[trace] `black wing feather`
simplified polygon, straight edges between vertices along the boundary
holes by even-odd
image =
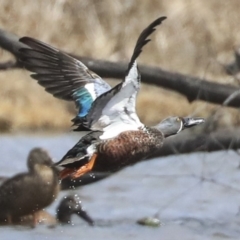
[[[138,58],[142,51],[143,46],[145,46],[149,41],[150,43],[151,39],[146,39],[157,29],[155,28],[163,22],[166,18],[164,15],[163,17],[161,17],[152,22],[148,27],[143,30],[138,39],[136,44],[130,61],[128,66],[127,75],[133,64],[136,59]]]
[[[87,155],[86,149],[95,142],[100,140],[99,139],[99,138],[102,134],[102,132],[100,131],[92,131],[81,138],[78,143],[71,148],[63,157],[60,161],[55,164],[58,166],[60,166],[70,168],[78,168],[86,164],[89,160],[88,156]]]
[[[70,101],[74,101],[81,105],[81,99],[75,99],[73,93],[77,92],[82,88],[88,83],[95,83],[100,90],[100,92],[104,92],[110,89],[110,86],[97,75],[89,70],[85,65],[78,60],[51,46],[36,39],[28,37],[22,37],[19,41],[25,44],[31,48],[21,48],[19,51],[19,59],[23,64],[26,69],[35,73],[30,76],[37,80],[40,85],[44,87],[47,92],[52,93],[55,97]],[[59,90],[59,91],[51,88],[54,83]]]

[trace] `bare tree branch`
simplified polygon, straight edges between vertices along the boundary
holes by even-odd
[[[1,63],[0,64],[0,70],[6,70],[11,69],[18,68],[20,67],[20,63],[16,61],[11,61],[12,60],[8,61],[5,62]]]
[[[86,174],[76,179],[71,179],[71,177],[68,177],[62,180],[61,181],[61,190],[63,190],[74,189],[74,188],[86,185],[91,184],[98,181],[110,176],[111,175],[110,173],[102,172],[91,172]]]
[[[27,47],[29,47],[19,41],[18,42],[19,38],[18,36],[14,34],[1,29],[0,30],[0,47],[11,53],[17,58],[19,56],[19,52],[18,52],[20,48]]]
[[[234,129],[232,130],[228,129],[224,129],[216,132],[210,133],[191,134],[191,132],[186,134],[182,133],[170,138],[166,139],[164,144],[162,148],[153,156],[156,157],[160,157],[174,154],[198,152],[209,152],[223,150],[230,150],[228,149],[236,150],[240,148],[240,129]]]
[[[142,76],[142,81],[149,84],[153,84],[159,86],[178,92],[185,96],[190,102],[196,100],[201,100],[222,105],[227,98],[228,100],[228,106],[233,107],[240,107],[240,94],[236,94],[238,88],[234,86],[212,82],[208,80],[176,73],[168,72],[156,67],[149,67],[140,65],[140,69]],[[98,60],[93,59],[89,58],[72,55],[81,61],[98,74],[103,77],[110,78],[115,78],[119,79],[124,77],[127,67],[127,63],[116,63],[108,61]],[[17,58],[19,53],[18,52],[19,48],[28,47],[19,42],[17,36],[3,30],[0,30],[0,47],[10,52]],[[229,100],[228,97],[232,95],[233,96]],[[23,67],[20,64],[19,67]]]
[[[111,175],[110,173],[102,172],[90,172],[76,179],[72,179],[69,177],[66,178],[60,181],[61,190],[63,190],[74,189],[74,188],[86,185],[91,184],[98,181],[103,179]],[[10,177],[4,176],[0,176],[0,185]]]

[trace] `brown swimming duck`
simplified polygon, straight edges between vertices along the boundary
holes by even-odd
[[[35,148],[30,151],[27,162],[28,172],[19,174],[5,181],[0,187],[0,221],[10,224],[21,217],[26,215],[33,214],[33,215],[38,211],[46,207],[53,202],[57,195],[59,191],[59,182],[56,169],[52,164],[53,164],[52,160],[46,151],[40,148]]]

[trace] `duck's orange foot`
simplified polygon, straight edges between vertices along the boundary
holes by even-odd
[[[61,179],[63,179],[74,173],[76,170],[74,169],[66,168],[64,169],[60,172],[59,177]]]
[[[97,156],[97,154],[93,154],[91,158],[88,163],[83,166],[76,171],[72,174],[71,175],[73,178],[74,179],[79,177],[92,170],[93,167]]]
[[[59,175],[60,179],[63,179],[69,176],[69,175],[74,179],[79,177],[92,170],[93,167],[97,156],[97,154],[93,154],[93,155],[87,164],[84,165],[78,169],[77,170],[73,168],[66,168],[61,171]]]

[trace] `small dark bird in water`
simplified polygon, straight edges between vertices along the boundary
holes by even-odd
[[[46,151],[41,148],[35,148],[30,151],[27,162],[28,172],[19,174],[5,181],[0,187],[0,221],[9,224],[13,223],[15,220],[20,218],[26,215],[33,214],[33,216],[40,210],[46,207],[54,201],[59,191],[59,181],[56,168],[53,165],[52,159]]]
[[[71,217],[74,213],[75,214],[83,219],[91,225],[94,225],[94,221],[92,219],[83,208],[81,205],[81,202],[79,197],[76,193],[75,195],[70,195],[62,199],[57,209],[57,215],[56,217],[60,223],[67,224],[71,223]]]
[[[83,219],[85,221],[91,226],[95,225],[93,220],[83,208],[79,197],[76,193],[75,195],[69,195],[64,197],[59,204],[56,210],[56,216],[54,216],[50,214],[44,210],[41,210],[37,212],[33,215],[34,214],[27,215],[19,218],[15,218],[13,224],[18,225],[31,226],[35,226],[36,223],[43,224],[45,224],[53,227],[59,224],[72,224],[72,223],[71,219],[72,215],[76,215]]]

